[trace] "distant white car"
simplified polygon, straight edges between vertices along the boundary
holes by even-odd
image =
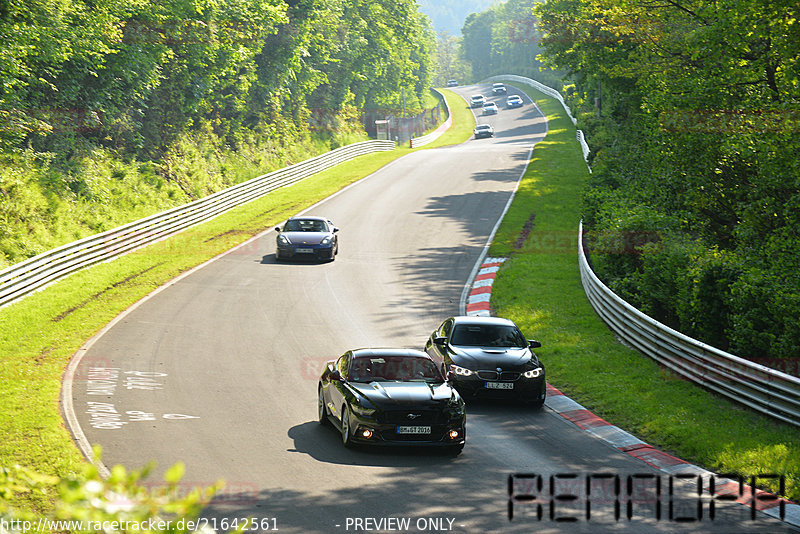
[[[479,94],[480,95],[472,95],[470,98],[470,103],[472,108],[483,106],[485,102],[485,98],[484,96]]]
[[[518,95],[509,95],[506,100],[506,106],[509,108],[513,108],[520,107],[524,104],[522,98]]]
[[[493,102],[486,102],[483,106],[483,114],[488,115],[493,114],[497,114],[499,110],[498,109],[497,105]]]
[[[493,137],[494,133],[493,126],[486,124],[478,124],[474,130],[474,135],[475,139],[483,138],[488,137]]]
[[[503,83],[493,83],[493,88],[492,90],[494,94],[504,94],[508,91]]]

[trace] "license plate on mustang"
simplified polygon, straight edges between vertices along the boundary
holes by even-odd
[[[431,426],[398,426],[396,430],[397,434],[431,434]]]
[[[486,382],[484,386],[488,389],[514,389],[514,382]]]
[[[313,252],[313,249],[309,248],[297,248],[296,251],[298,253],[309,253]]]

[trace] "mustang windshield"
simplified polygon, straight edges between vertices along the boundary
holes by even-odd
[[[349,380],[355,382],[390,381],[400,381],[404,382],[413,381],[436,383],[444,382],[444,379],[435,364],[430,359],[415,357],[389,356],[367,356],[354,359],[349,369]]]
[[[503,347],[524,348],[528,346],[527,341],[519,330],[513,326],[505,325],[456,325],[449,343],[456,346],[495,347]]]

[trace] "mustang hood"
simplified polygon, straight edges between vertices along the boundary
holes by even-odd
[[[318,245],[323,238],[331,236],[326,232],[293,232],[284,232],[280,235],[284,235],[293,244],[300,245],[304,244],[311,245]]]
[[[382,404],[424,404],[427,402],[448,400],[452,394],[452,389],[447,383],[437,384],[430,384],[422,382],[382,382],[358,383],[350,383],[354,388],[373,403]]]
[[[451,347],[453,360],[456,364],[473,370],[484,369],[493,369],[499,367],[506,369],[511,369],[522,366],[532,358],[532,354],[528,348],[498,348],[462,347]]]

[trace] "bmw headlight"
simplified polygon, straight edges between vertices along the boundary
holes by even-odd
[[[534,378],[538,377],[542,374],[542,370],[543,371],[541,367],[537,367],[537,368],[529,370],[523,373],[524,378]]]
[[[376,409],[363,406],[356,404],[351,406],[353,412],[359,415],[368,417],[373,415],[376,411]]]
[[[469,376],[473,374],[473,371],[466,368],[464,368],[454,364],[451,364],[451,370],[455,375],[460,376]]]
[[[287,245],[291,244],[291,243],[288,238],[284,235],[283,236],[282,234],[278,236],[278,242],[281,244]]]

